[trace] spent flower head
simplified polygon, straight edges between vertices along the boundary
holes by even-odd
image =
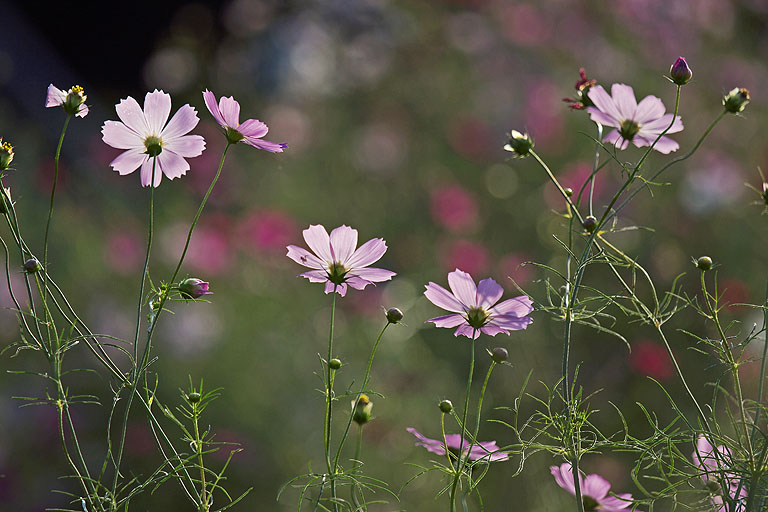
[[[609,482],[599,475],[591,474],[584,477],[579,473],[579,485],[585,512],[594,511],[612,512],[625,510],[631,507],[633,498],[630,494],[619,494],[615,496],[607,496],[611,486]],[[557,484],[572,495],[576,495],[572,466],[568,463],[564,463],[559,466],[551,466],[550,470]]]
[[[576,94],[576,98],[563,98],[564,102],[568,103],[571,110],[580,110],[593,105],[593,104],[588,95],[590,88],[596,85],[597,81],[593,79],[588,79],[584,68],[580,68],[579,72],[580,78],[575,84]]]
[[[429,451],[438,455],[446,455],[446,445],[448,450],[457,455],[460,449],[462,450],[461,457],[466,457],[471,461],[480,460],[487,462],[496,462],[509,460],[509,454],[500,450],[495,440],[475,443],[467,456],[470,445],[470,440],[463,438],[458,434],[449,434],[445,436],[445,443],[441,440],[429,439],[412,427],[405,429],[417,438],[416,446],[421,446]]]
[[[367,285],[389,280],[397,274],[388,270],[368,267],[373,263],[379,260],[388,249],[384,240],[379,238],[371,239],[357,249],[358,231],[345,225],[335,228],[329,235],[323,225],[311,225],[302,232],[304,239],[313,253],[294,245],[287,246],[287,256],[302,265],[313,269],[300,275],[312,282],[325,283],[325,293],[338,292],[342,297],[346,294],[347,286],[360,290],[364,289]]]
[[[602,140],[624,150],[631,141],[636,147],[651,146],[661,133],[676,133],[683,130],[683,124],[680,116],[674,116],[670,113],[665,113],[664,103],[657,97],[648,95],[638,104],[632,87],[624,84],[613,84],[611,89],[612,95],[608,94],[602,86],[596,86],[590,89],[589,97],[595,105],[586,109],[594,122],[616,128]],[[662,153],[667,154],[678,149],[678,143],[663,135],[652,148]]]
[[[531,137],[526,133],[524,134],[513,129],[508,135],[509,139],[508,143],[504,147],[505,150],[514,153],[513,157],[518,158],[518,157],[522,158],[528,156],[530,150],[534,147],[534,143]]]
[[[102,129],[103,139],[105,143],[113,147],[126,150],[114,159],[109,165],[121,175],[130,174],[140,167],[141,186],[159,186],[163,173],[170,179],[181,177],[189,170],[189,163],[184,159],[199,156],[206,146],[203,137],[196,135],[186,135],[200,122],[195,109],[187,104],[181,107],[168,122],[171,106],[171,96],[163,91],[156,90],[146,94],[143,111],[137,101],[131,97],[122,100],[115,108],[121,121],[106,121]],[[156,168],[153,175],[153,163],[156,159]]]
[[[45,107],[49,108],[61,106],[68,114],[83,118],[89,113],[89,108],[85,103],[87,97],[82,86],[76,85],[72,87],[66,92],[57,88],[51,83],[47,90]]]
[[[0,172],[8,169],[14,157],[14,153],[13,146],[9,142],[5,141],[0,136]]]
[[[425,296],[435,305],[452,312],[452,314],[428,319],[438,327],[450,328],[458,327],[454,333],[455,337],[461,335],[475,339],[479,337],[481,332],[491,336],[501,333],[509,335],[511,330],[525,329],[533,320],[528,316],[533,310],[531,299],[524,295],[497,304],[503,293],[503,288],[494,280],[490,278],[482,280],[476,285],[470,274],[457,269],[447,275],[450,291],[433,282],[426,285]]]
[[[745,88],[733,88],[728,94],[723,97],[722,103],[726,111],[736,114],[743,111],[750,100],[750,96],[749,91]]]
[[[222,96],[217,105],[214,93],[206,89],[203,93],[203,98],[208,109],[216,121],[224,130],[228,142],[232,144],[242,142],[251,146],[271,152],[281,152],[287,147],[287,143],[276,143],[262,139],[268,132],[267,124],[255,119],[248,119],[240,124],[240,104],[232,97],[226,97]]]

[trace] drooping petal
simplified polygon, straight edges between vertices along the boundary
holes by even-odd
[[[141,183],[143,187],[149,186],[151,181],[153,187],[158,187],[162,179],[162,172],[159,166],[155,166],[153,171],[153,162],[156,158],[149,158],[142,164],[140,173]],[[155,180],[152,180],[153,176]]]
[[[45,107],[49,108],[52,107],[56,107],[62,105],[66,99],[67,93],[59,89],[52,84],[50,84],[47,90],[46,100]]]
[[[130,129],[137,133],[142,139],[149,135],[149,128],[144,113],[136,100],[129,96],[116,105],[116,111],[121,121]]]
[[[533,310],[532,300],[527,296],[520,296],[506,300],[488,309],[492,316],[505,315],[509,315],[518,317],[522,317],[530,314]]]
[[[673,124],[672,119],[673,114],[669,113],[653,121],[649,121],[641,126],[641,132],[652,133],[658,134],[663,132],[672,124],[671,128],[665,132],[668,134],[675,133],[683,130],[684,127],[680,116],[676,116]]]
[[[427,321],[429,322],[433,322],[436,327],[443,328],[451,328],[456,327],[464,323],[467,323],[466,319],[460,314],[453,314],[432,318]]]
[[[186,160],[179,155],[167,148],[166,147],[157,157],[159,166],[163,174],[170,179],[178,178],[184,175],[190,168],[190,167]]]
[[[494,316],[487,322],[486,326],[494,325],[505,330],[522,330],[527,328],[533,321],[532,317],[526,316],[520,318],[510,315],[501,315],[499,316]]]
[[[220,126],[225,127],[226,124],[222,116],[217,103],[214,93],[213,93],[207,89],[202,93],[207,108],[216,121]]]
[[[344,282],[349,286],[355,289],[359,290],[363,290],[366,286],[371,285],[376,285],[372,281],[355,276],[350,277],[346,277]]]
[[[473,446],[469,454],[469,460],[476,460],[483,459],[493,461],[500,461],[509,460],[509,455],[505,452],[500,452],[496,441],[488,441],[484,442],[480,442]]]
[[[103,141],[110,146],[119,149],[139,149],[143,152],[145,148],[142,138],[133,130],[121,122],[108,120],[104,124],[102,128]]]
[[[260,138],[264,136],[268,133],[268,128],[266,124],[256,119],[248,119],[235,128],[246,138]]]
[[[364,268],[353,269],[347,274],[348,276],[359,277],[371,282],[381,282],[391,280],[397,273],[384,269],[368,267]]]
[[[287,256],[296,262],[307,267],[320,270],[323,269],[323,261],[316,256],[305,249],[294,245],[289,245],[287,248]]]
[[[484,334],[491,336],[494,336],[500,333],[504,333],[505,334],[510,335],[510,331],[503,329],[491,321],[480,328],[480,331]]]
[[[590,115],[592,121],[599,123],[605,126],[620,127],[620,122],[618,120],[595,107],[587,107],[586,110]]]
[[[628,508],[632,505],[632,498],[631,494],[619,494],[617,497],[607,496],[597,501],[600,503],[600,509],[608,512],[624,510]]]
[[[665,108],[663,102],[657,96],[649,95],[644,98],[637,106],[635,116],[633,120],[641,126],[645,123],[662,117],[665,113]]]
[[[600,111],[615,119],[617,124],[609,124],[609,126],[618,126],[622,119],[621,115],[619,112],[613,99],[605,90],[601,85],[595,85],[589,89],[588,96],[589,98]]]
[[[75,113],[76,117],[84,118],[89,112],[89,107],[84,103],[80,105],[76,114]]]
[[[111,167],[121,175],[129,174],[133,172],[143,164],[150,157],[140,149],[132,149],[123,152],[114,159],[110,164]]]
[[[312,251],[325,262],[329,263],[333,262],[330,245],[330,238],[324,226],[320,225],[310,225],[308,229],[303,230],[303,236],[305,241]]]
[[[330,243],[333,260],[345,264],[349,258],[355,251],[357,245],[358,231],[346,225],[342,225],[332,230],[330,234]]]
[[[470,274],[457,269],[448,274],[448,282],[451,290],[457,299],[463,303],[468,308],[477,307],[477,288]]]
[[[625,84],[617,84],[612,85],[611,91],[614,102],[619,112],[621,120],[633,120],[637,109],[637,104],[634,92],[632,87]]]
[[[285,143],[277,143],[257,138],[246,137],[243,141],[244,143],[257,148],[260,149],[275,153],[280,153],[289,146]]]
[[[492,278],[482,279],[477,285],[476,300],[478,306],[484,309],[487,309],[497,303],[503,294],[503,288]]]
[[[157,89],[146,94],[144,102],[144,114],[146,118],[147,124],[149,130],[148,135],[160,135],[171,111],[171,96],[163,91]]]
[[[298,275],[306,278],[311,282],[315,283],[324,282],[329,282],[326,271],[321,270],[314,270],[306,272]]]
[[[366,267],[380,259],[387,250],[386,242],[380,238],[376,238],[368,241],[359,247],[347,260],[344,264],[347,268],[353,269]]]
[[[663,154],[668,154],[679,149],[679,144],[671,138],[664,136],[662,136],[653,147],[653,149]],[[639,134],[634,137],[632,142],[638,147],[651,146],[658,136],[658,135],[643,136]]]
[[[597,500],[599,500],[605,497],[610,489],[611,485],[608,481],[599,475],[595,474],[588,474],[584,480],[584,484],[581,490],[583,495],[589,496]]]
[[[219,108],[226,125],[235,129],[239,126],[240,104],[232,97],[227,97],[221,96],[219,103]]]
[[[562,488],[575,496],[575,487],[573,473],[571,465],[568,463],[564,463],[559,466],[551,466],[550,470],[557,484]],[[583,480],[580,474],[579,477],[580,488],[583,487]]]
[[[466,309],[462,303],[451,293],[441,286],[433,282],[429,282],[425,287],[426,288],[424,295],[435,305],[446,310],[457,313],[463,313]]]
[[[165,143],[169,143],[175,139],[188,133],[198,125],[199,119],[196,110],[188,104],[181,106],[162,131],[157,133]]]
[[[480,336],[480,331],[472,327],[468,324],[460,326],[454,332],[454,336],[458,337],[459,336],[465,336],[471,339],[476,339]]]
[[[617,149],[623,150],[627,148],[629,142],[623,138],[617,130],[613,130],[607,135],[603,138],[603,142],[616,146]]]
[[[447,434],[445,437],[445,444],[447,445],[448,449],[457,450],[468,448],[470,443],[467,439],[463,438],[458,434]],[[442,441],[438,441],[441,445],[442,445]]]
[[[199,156],[205,148],[206,144],[204,138],[199,135],[187,135],[178,137],[166,142],[165,148],[170,150],[186,158],[190,158]]]
[[[345,296],[347,289],[347,284],[343,283],[339,285],[336,285],[330,281],[326,281],[325,288],[324,290],[326,294],[330,294],[335,290],[341,297]]]

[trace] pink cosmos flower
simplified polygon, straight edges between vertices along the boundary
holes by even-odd
[[[602,141],[614,144],[620,149],[626,149],[630,141],[637,147],[650,146],[667,127],[672,126],[666,133],[675,133],[683,130],[683,124],[680,116],[676,116],[673,123],[673,114],[665,114],[665,107],[661,100],[654,96],[647,96],[638,105],[632,87],[624,84],[613,84],[611,97],[600,84],[590,88],[588,95],[594,105],[586,108],[590,115],[592,120],[603,125],[618,128],[607,135]],[[680,148],[678,143],[663,135],[653,148],[665,155]]]
[[[52,84],[50,84],[47,91],[45,108],[49,108],[63,106],[66,111],[79,117],[84,118],[89,112],[89,107],[84,103],[87,98],[82,87],[75,85],[66,92],[59,89]]]
[[[630,507],[633,499],[631,494],[619,494],[615,496],[608,496],[611,484],[600,475],[594,474],[587,475],[584,479],[579,473],[579,484],[585,511],[596,511],[611,512],[624,510]],[[568,463],[564,463],[559,466],[551,466],[550,470],[559,486],[573,495],[576,496],[572,466]]]
[[[314,254],[300,247],[293,245],[287,246],[287,256],[300,264],[314,270],[299,274],[313,282],[325,282],[325,294],[335,291],[344,297],[348,286],[360,290],[370,284],[390,280],[396,273],[387,270],[367,267],[381,258],[387,249],[385,241],[380,238],[371,239],[357,249],[358,231],[345,225],[335,228],[329,235],[323,225],[311,225],[303,233],[303,237]]]
[[[503,289],[495,280],[488,278],[483,280],[476,286],[470,274],[457,269],[447,275],[451,292],[431,281],[426,287],[425,296],[434,304],[453,313],[428,320],[437,326],[447,328],[458,327],[454,333],[455,336],[463,335],[469,338],[478,338],[481,332],[493,336],[502,332],[509,335],[511,330],[525,329],[533,320],[527,315],[533,311],[531,298],[524,296],[520,296],[495,305],[503,294]]]
[[[185,159],[201,155],[205,147],[204,138],[198,135],[186,135],[200,122],[195,109],[187,104],[181,107],[168,122],[171,106],[171,96],[163,91],[156,90],[145,95],[143,111],[135,99],[131,97],[122,100],[115,108],[122,122],[114,121],[106,121],[102,129],[103,141],[110,146],[126,150],[111,162],[110,166],[121,175],[130,174],[140,167],[141,186],[159,186],[163,174],[172,179],[181,177],[191,168]],[[156,167],[153,180],[153,157],[157,157]]]
[[[424,447],[430,452],[440,455],[445,455],[445,449],[446,445],[449,450],[457,454],[460,448],[463,450],[462,457],[466,456],[469,447],[471,443],[468,439],[462,439],[459,434],[449,434],[445,436],[445,444],[440,440],[431,439],[424,436],[412,427],[405,429],[418,439],[415,445]],[[468,456],[468,460],[483,460],[487,462],[493,462],[510,460],[507,452],[500,451],[496,441],[478,442],[473,446]]]
[[[214,93],[206,89],[203,93],[204,100],[208,109],[218,124],[225,129],[225,134],[229,143],[236,143],[240,141],[257,148],[272,152],[281,152],[287,147],[287,143],[276,143],[260,139],[268,133],[268,128],[266,124],[256,119],[249,119],[241,123],[239,122],[240,110],[240,104],[232,97],[221,97],[217,106]]]
[[[724,471],[723,467],[731,463],[732,457],[730,450],[724,446],[713,447],[704,435],[699,435],[696,444],[696,449],[692,454],[692,458],[696,466],[705,472],[700,476],[708,486],[720,493],[709,498],[717,512],[724,512],[729,509],[725,504],[719,482],[724,481],[728,488],[728,498],[732,499],[738,490],[739,494],[736,500],[736,512],[743,512],[748,492],[743,484],[739,490],[740,477],[730,472]]]

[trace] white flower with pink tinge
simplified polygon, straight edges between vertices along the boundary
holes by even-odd
[[[198,156],[203,152],[205,145],[203,137],[196,135],[186,135],[200,122],[195,109],[187,104],[181,107],[168,122],[171,106],[171,96],[163,91],[156,90],[146,94],[143,111],[137,101],[131,97],[122,100],[115,108],[121,121],[106,121],[102,129],[103,141],[113,147],[126,150],[115,158],[109,165],[121,175],[130,174],[140,167],[141,185],[147,187],[151,182],[154,187],[159,186],[163,173],[170,179],[181,177],[191,168],[185,159]],[[153,178],[153,163],[156,159],[156,166]]]
[[[426,437],[412,427],[408,427],[406,430],[418,439],[415,445],[423,447],[429,451],[438,455],[446,455],[445,447],[447,446],[448,450],[458,453],[461,448],[462,451],[462,458],[466,456],[470,446],[470,440],[461,437],[459,434],[446,434],[444,443],[440,440],[431,439]],[[501,451],[496,442],[497,441],[485,441],[474,444],[469,452],[468,460],[482,460],[486,462],[496,462],[509,460],[509,453]]]
[[[632,87],[624,84],[613,84],[611,89],[612,95],[608,94],[602,86],[597,85],[590,88],[588,95],[594,105],[586,108],[592,120],[603,125],[617,128],[604,137],[603,141],[614,145],[620,149],[626,149],[630,141],[637,147],[651,146],[658,136],[667,129],[666,133],[676,133],[683,130],[683,124],[680,116],[676,116],[673,123],[673,114],[667,113],[663,102],[656,96],[646,96],[638,105]],[[679,147],[678,143],[663,135],[652,148],[664,154],[676,151]]]
[[[585,512],[593,511],[612,512],[628,509],[633,503],[632,494],[619,494],[615,496],[608,496],[611,484],[600,475],[592,474],[583,477],[579,474],[579,485]],[[559,466],[551,466],[550,470],[557,484],[572,495],[576,495],[572,466],[568,463],[564,463]]]
[[[371,239],[357,249],[358,231],[345,225],[335,228],[329,235],[323,225],[310,225],[303,233],[304,240],[314,254],[300,247],[293,245],[287,246],[287,256],[296,262],[313,270],[300,274],[311,282],[325,283],[325,294],[336,292],[344,297],[348,286],[360,290],[364,289],[367,285],[389,280],[397,274],[388,270],[377,268],[369,268],[369,266],[380,259],[387,250],[387,246],[384,240],[380,238]]]
[[[203,93],[204,100],[208,109],[218,124],[225,130],[225,134],[229,143],[236,143],[241,141],[248,145],[274,153],[281,152],[287,147],[287,143],[277,143],[261,139],[269,132],[266,124],[256,119],[249,119],[240,124],[240,104],[232,97],[221,97],[217,105],[214,93],[206,89]]]
[[[450,328],[458,327],[454,333],[455,337],[461,335],[475,339],[482,333],[492,336],[501,333],[509,335],[511,330],[525,329],[533,320],[527,315],[533,311],[531,299],[524,295],[497,304],[503,293],[503,288],[494,280],[490,278],[482,280],[476,285],[470,274],[457,269],[447,275],[451,292],[433,282],[426,285],[425,296],[434,304],[453,313],[453,314],[428,319],[438,327]]]

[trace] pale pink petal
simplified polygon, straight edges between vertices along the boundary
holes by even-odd
[[[157,157],[159,166],[163,174],[170,179],[178,178],[184,175],[191,168],[185,159],[167,148],[165,148]]]
[[[641,132],[647,132],[659,134],[668,128],[672,122],[672,118],[673,114],[669,113],[655,120],[646,123],[641,126]],[[676,133],[683,130],[684,127],[680,116],[676,116],[675,121],[670,129],[665,133]]]
[[[355,252],[357,245],[358,231],[346,225],[342,225],[332,230],[330,234],[330,243],[333,260],[345,264],[350,256]]]
[[[656,143],[653,148],[663,154],[668,154],[679,149],[679,144],[669,137],[663,136]],[[658,135],[643,136],[638,134],[634,137],[632,142],[638,147],[651,146],[658,136]]]
[[[632,87],[624,84],[613,84],[611,90],[613,99],[622,120],[633,120],[637,109],[637,104]]]
[[[218,124],[225,128],[226,124],[222,116],[217,103],[215,97],[214,93],[206,89],[202,94],[207,108]]]
[[[492,316],[507,315],[522,317],[529,314],[533,311],[532,300],[527,296],[520,296],[506,300],[488,309]]]
[[[355,289],[359,290],[363,290],[366,286],[371,285],[376,285],[372,281],[356,276],[348,276],[346,277],[344,282],[349,286]]]
[[[116,111],[121,121],[130,129],[137,133],[142,139],[149,135],[149,128],[144,113],[136,100],[129,96],[116,105]]]
[[[456,268],[456,270],[448,274],[448,282],[451,290],[455,296],[460,301],[468,308],[477,307],[477,289],[471,275]]]
[[[527,328],[533,321],[531,317],[527,316],[520,318],[510,315],[501,315],[499,316],[494,316],[487,322],[486,326],[494,325],[505,330],[522,330]]]
[[[45,107],[49,108],[59,106],[63,104],[66,98],[67,93],[59,89],[52,84],[50,84],[47,90],[46,100]]]
[[[199,119],[196,110],[188,104],[181,106],[162,131],[158,133],[164,142],[168,143],[172,140],[188,133],[197,126]]]
[[[622,150],[626,149],[629,143],[627,140],[623,139],[617,130],[614,130],[604,137],[603,142],[612,145],[616,146],[616,148]]]
[[[328,277],[326,272],[322,270],[314,270],[306,272],[298,275],[306,278],[311,282],[315,283],[324,282],[329,282]]]
[[[89,112],[89,107],[84,103],[79,106],[77,113],[75,114],[77,117],[84,118]]]
[[[352,269],[365,267],[379,260],[387,250],[387,246],[384,240],[380,238],[376,238],[368,241],[359,247],[347,260],[344,264],[348,268]]]
[[[503,294],[503,289],[496,281],[491,278],[481,280],[478,284],[476,295],[476,303],[482,308],[486,309],[495,304],[500,299]]]
[[[443,328],[451,328],[456,327],[462,324],[467,322],[463,316],[459,314],[450,314],[452,315],[447,315],[433,318],[428,320],[428,322],[433,322],[436,327]]]
[[[219,108],[226,125],[235,129],[239,126],[240,104],[232,97],[225,97],[221,96],[219,103]]]
[[[287,143],[277,143],[257,138],[247,137],[243,139],[243,143],[247,144],[260,149],[275,153],[281,153],[287,147]]]
[[[346,282],[336,286],[336,292],[343,298],[346,294],[347,290],[347,286]],[[327,294],[332,293],[334,289],[334,285],[332,282],[328,281],[325,286],[325,293]]]
[[[330,239],[326,229],[321,225],[312,225],[307,229],[303,230],[303,236],[310,249],[323,260],[328,263],[332,263],[333,259],[331,254]]]
[[[459,434],[447,434],[445,437],[445,443],[449,449],[457,450],[457,451],[463,448],[468,448],[470,443],[467,439],[463,439]],[[442,445],[442,441],[438,441],[441,445]]]
[[[637,106],[635,117],[632,119],[641,126],[645,123],[662,117],[665,113],[665,108],[662,101],[657,96],[649,95],[644,98]]]
[[[619,494],[617,497],[607,496],[599,500],[600,510],[604,510],[608,512],[619,510],[623,510],[629,508],[633,503],[631,494]]]
[[[148,129],[148,135],[153,135],[160,136],[163,127],[168,119],[171,108],[171,96],[168,94],[156,89],[155,91],[146,94],[144,102],[144,113],[146,118]]]
[[[236,127],[237,131],[247,138],[260,138],[264,136],[268,133],[268,128],[266,124],[256,119],[248,119]]]
[[[474,446],[470,452],[469,457],[470,460],[479,460],[481,459],[492,462],[509,460],[509,456],[507,452],[500,452],[496,442],[494,441],[488,441],[486,442],[480,442]]]
[[[435,305],[446,310],[457,313],[463,313],[466,309],[464,305],[458,301],[454,295],[441,286],[433,282],[431,282],[426,285],[424,295]]]
[[[562,488],[575,496],[575,487],[573,473],[571,465],[568,463],[564,463],[559,466],[551,466],[550,470],[557,484]],[[579,474],[579,479],[580,487],[583,487],[583,481],[581,476]]]
[[[205,148],[206,143],[202,136],[198,135],[187,135],[178,137],[165,142],[165,148],[170,150],[186,158],[190,158],[199,156]]]
[[[445,455],[445,449],[443,443],[439,441],[428,438],[419,433],[415,428],[409,427],[406,430],[413,435],[418,439],[415,445],[426,448],[429,452],[435,453],[439,455]]]
[[[364,268],[352,269],[347,275],[364,279],[370,282],[381,282],[389,280],[396,275],[396,273],[388,270],[371,267]]]
[[[480,336],[480,331],[472,327],[468,324],[460,326],[454,332],[454,336],[465,336],[471,339],[476,339]]]
[[[133,149],[125,151],[116,157],[110,164],[111,167],[121,175],[129,174],[133,172],[146,161],[149,157],[143,150],[143,149]]]
[[[289,245],[287,248],[287,256],[296,262],[304,266],[315,269],[324,269],[323,261],[316,256],[305,249],[294,245]]]
[[[491,321],[485,325],[480,328],[480,331],[485,334],[490,336],[494,336],[500,333],[504,333],[505,334],[510,335],[510,332],[500,327]]]
[[[617,127],[617,129],[621,125],[620,121],[594,107],[587,107],[586,110],[590,115],[592,121],[607,126]]]
[[[144,140],[133,130],[121,122],[108,120],[104,124],[102,128],[103,141],[110,146],[120,149],[140,149],[145,152]]]
[[[615,119],[617,123],[621,122],[622,118],[613,99],[604,89],[601,85],[597,85],[590,88],[588,94],[589,99],[591,100],[598,109],[607,115]],[[616,124],[608,124],[611,126],[619,126]]]
[[[153,158],[149,158],[142,164],[140,173],[141,183],[143,187],[149,186],[154,176],[153,187],[158,187],[162,178],[162,172],[158,165],[156,166],[153,172],[153,162],[157,159]]]
[[[591,474],[586,476],[583,487],[581,488],[582,494],[600,500],[606,496],[611,486],[609,482],[598,474]]]

